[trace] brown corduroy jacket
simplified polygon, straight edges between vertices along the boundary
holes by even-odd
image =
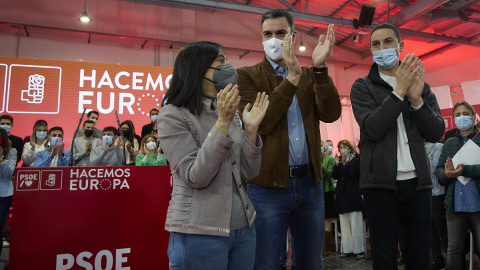
[[[310,162],[314,168],[316,184],[322,180],[322,164],[321,141],[319,126],[319,120],[329,123],[335,121],[341,116],[341,106],[338,93],[332,79],[328,74],[328,71],[315,73],[312,68],[302,67],[302,75],[298,87],[294,86],[291,82],[277,75],[269,61],[265,57],[264,60],[256,65],[237,69],[239,74],[238,83],[241,100],[239,111],[242,112],[247,103],[254,104],[257,93],[266,92],[269,97],[269,106],[265,116],[258,130],[263,142],[260,175],[248,183],[277,188],[287,188],[289,176],[289,145],[287,115],[287,111],[292,102],[294,95],[296,94],[302,114],[307,141]]]

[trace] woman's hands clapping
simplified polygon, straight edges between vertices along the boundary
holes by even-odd
[[[245,133],[248,139],[256,146],[256,136],[258,128],[265,115],[266,112],[269,105],[268,95],[264,91],[262,94],[258,93],[255,102],[252,106],[249,102],[245,107],[242,115],[243,117],[243,122],[245,126]]]
[[[216,122],[215,126],[223,135],[227,136],[230,125],[234,117],[239,105],[241,98],[238,94],[238,85],[233,86],[230,84],[223,89],[218,92],[217,97],[217,102],[218,118]]]

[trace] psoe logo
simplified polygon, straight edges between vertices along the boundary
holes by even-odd
[[[127,255],[131,253],[131,248],[123,248],[114,250],[115,254],[108,250],[102,250],[95,254],[88,251],[84,251],[75,256],[72,254],[67,253],[65,254],[58,254],[56,260],[56,270],[61,270],[76,269],[78,268],[73,266],[83,267],[81,269],[100,270],[130,270],[130,266],[124,266],[124,264],[128,263],[128,259]]]
[[[16,190],[19,191],[26,191],[39,190],[40,172],[39,170],[27,170],[23,171],[19,171],[17,174],[16,183]]]
[[[36,74],[34,75],[30,75],[28,81],[28,89],[26,90],[22,90],[21,95],[21,100],[30,103],[42,103],[44,96],[44,94],[45,76],[39,75],[40,74]]]

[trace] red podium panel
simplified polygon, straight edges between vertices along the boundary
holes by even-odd
[[[49,270],[78,269],[103,270],[168,269],[167,247],[169,234],[164,229],[167,208],[170,197],[170,166],[131,166],[129,167],[79,167],[17,168],[15,175],[14,211],[12,225],[9,269],[15,270]]]

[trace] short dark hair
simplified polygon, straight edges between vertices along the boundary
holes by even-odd
[[[453,117],[454,115],[454,113],[457,108],[457,107],[461,106],[465,106],[467,109],[471,111],[473,116],[476,116],[476,114],[475,110],[469,103],[465,101],[460,101],[462,102],[457,102],[454,106],[452,112]]]
[[[93,114],[97,114],[97,116],[99,116],[99,112],[94,110],[93,110],[89,112],[88,111],[87,117],[90,117],[92,113]]]
[[[151,114],[151,112],[155,110],[155,111],[159,112],[160,111],[156,108],[152,108],[150,111],[150,116]]]
[[[49,131],[48,134],[50,135],[52,131],[54,131],[58,130],[62,132],[62,136],[64,132],[62,128],[58,126],[54,126],[56,127],[52,127]]]
[[[275,19],[285,17],[290,27],[290,33],[293,33],[294,31],[294,23],[293,18],[290,13],[282,9],[272,9],[270,10],[269,10],[262,15],[261,22],[261,26],[263,26],[264,21],[268,19]]]
[[[95,126],[95,122],[91,120],[85,120],[83,124],[83,126],[84,128],[86,124],[94,124]]]
[[[13,117],[10,115],[4,114],[6,115],[1,115],[0,118],[0,120],[6,119],[11,121],[12,126],[13,124]]]
[[[170,104],[180,107],[186,107],[192,114],[201,115],[203,105],[202,103],[203,89],[202,84],[204,75],[210,67],[218,55],[221,48],[219,44],[208,41],[199,41],[188,45],[179,52],[175,61],[170,87],[167,91],[162,102],[162,106]]]
[[[393,30],[395,35],[398,40],[399,44],[401,41],[401,39],[400,34],[398,30],[394,25],[386,23],[382,23],[384,24],[379,24],[375,26],[370,35],[370,43],[371,41],[371,37],[374,32],[381,29],[389,29]]]
[[[116,136],[118,136],[119,133],[118,132],[117,128],[116,128],[112,126],[108,126],[103,128],[103,132],[107,132],[110,131]]]

